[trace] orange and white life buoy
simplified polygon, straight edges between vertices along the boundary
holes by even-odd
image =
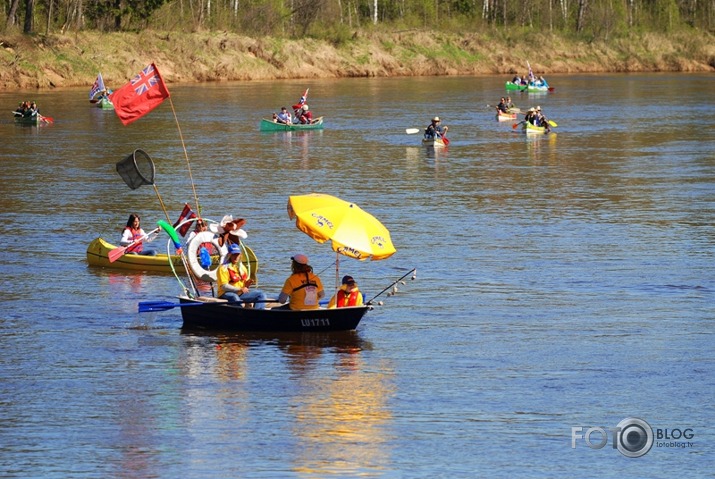
[[[187,249],[188,263],[193,273],[201,280],[209,282],[217,282],[217,270],[224,261],[226,255],[225,248],[221,248],[218,241],[218,237],[208,230],[197,234],[191,239]],[[210,243],[214,246],[216,251],[222,253],[217,267],[214,270],[206,269],[200,264],[199,257],[199,249],[203,243]]]

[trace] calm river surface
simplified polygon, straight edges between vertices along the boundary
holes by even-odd
[[[340,274],[353,274],[369,299],[415,266],[418,275],[366,316],[356,332],[336,335],[182,334],[179,309],[138,315],[138,301],[172,299],[181,289],[175,277],[88,268],[84,254],[90,241],[100,235],[116,243],[129,213],[140,212],[146,229],[164,217],[157,191],[174,221],[185,201],[196,203],[171,103],[124,128],[113,113],[88,106],[88,88],[45,92],[0,92],[4,120],[0,124],[0,205],[5,223],[0,252],[2,307],[0,326],[0,476],[6,478],[272,478],[378,477],[397,478],[711,477],[715,468],[715,77],[709,74],[550,76],[555,93],[512,96],[521,109],[539,105],[558,126],[552,135],[527,138],[495,120],[492,108],[504,94],[504,77],[362,79],[169,86],[203,215],[219,220],[225,213],[247,218],[248,243],[260,258],[259,287],[276,296],[289,270],[291,254],[305,252],[328,286],[335,280],[334,252],[300,232],[285,214],[288,195],[323,192],[351,200],[376,216],[389,228],[398,253],[383,262],[340,261]],[[294,102],[308,86],[310,109],[326,118],[324,131],[260,134],[258,119]],[[631,459],[615,449],[611,429],[630,417],[647,421],[655,438],[650,452]],[[156,162],[156,185],[130,190],[116,173],[115,164],[139,147]],[[420,135],[405,135],[405,128],[424,127],[437,114],[450,129],[450,149],[436,152],[420,147]],[[18,100],[35,100],[55,124],[42,128],[14,126],[10,114]]]

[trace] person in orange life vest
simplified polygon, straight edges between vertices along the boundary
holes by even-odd
[[[331,299],[328,305],[328,308],[339,308],[349,306],[359,306],[363,305],[363,296],[352,276],[347,275],[342,278],[342,283],[341,287]]]
[[[309,111],[309,106],[306,104],[304,104],[299,111],[300,112],[298,118],[301,124],[312,124],[313,120],[313,116],[311,111]]]
[[[283,309],[300,310],[319,309],[319,300],[325,296],[325,292],[321,281],[319,277],[313,273],[313,268],[309,265],[307,256],[303,254],[297,254],[291,257],[292,263],[291,265],[292,273],[286,280],[277,301],[284,304],[290,297],[289,305],[279,307]]]
[[[130,214],[126,225],[123,231],[120,243],[121,246],[127,246],[137,241],[125,251],[128,254],[136,254],[149,256],[153,256],[157,254],[157,251],[152,247],[144,244],[145,241],[151,241],[154,239],[148,237],[145,231],[141,228],[139,215],[135,214]]]
[[[238,244],[232,243],[227,246],[228,252],[228,262],[219,267],[217,274],[218,292],[219,298],[234,302],[254,303],[255,309],[265,309],[266,303],[266,295],[260,290],[249,290],[249,287],[252,282],[248,275],[248,271],[241,261],[242,252],[241,248]]]

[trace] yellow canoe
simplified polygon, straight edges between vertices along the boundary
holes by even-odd
[[[87,249],[87,263],[92,266],[105,267],[114,269],[135,270],[168,273],[172,273],[172,268],[170,262],[173,263],[175,269],[181,274],[185,272],[180,255],[157,254],[156,256],[145,256],[133,254],[125,254],[114,262],[110,263],[108,256],[109,251],[118,247],[99,237],[91,242]],[[243,247],[246,253],[243,262],[249,270],[249,275],[255,284],[257,284],[258,259],[251,248],[243,244]],[[218,264],[218,256],[213,257],[215,264]]]
[[[185,271],[181,256],[175,255],[158,254],[154,256],[144,256],[136,254],[125,254],[113,263],[109,263],[109,251],[118,247],[101,238],[95,238],[87,248],[87,262],[91,266],[99,266],[114,269],[126,269],[138,271],[151,271],[159,273],[172,273],[170,261],[174,264],[174,269],[181,274]],[[258,259],[252,249],[244,244],[243,246],[245,253],[243,263],[248,269],[250,277],[254,284],[258,284]],[[212,268],[218,264],[219,256],[213,256],[214,264]]]
[[[118,247],[110,243],[100,237],[98,237],[90,243],[87,249],[87,261],[89,265],[120,269],[138,270],[171,273],[172,269],[170,264],[170,260],[179,271],[183,271],[183,264],[180,256],[176,255],[158,254],[155,256],[145,256],[134,254],[125,254],[111,264],[108,257],[109,251]]]

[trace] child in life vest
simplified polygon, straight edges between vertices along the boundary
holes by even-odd
[[[328,308],[339,308],[349,306],[363,306],[363,296],[359,289],[357,284],[352,276],[347,275],[342,278],[342,283],[341,287],[331,299],[328,305]]]

